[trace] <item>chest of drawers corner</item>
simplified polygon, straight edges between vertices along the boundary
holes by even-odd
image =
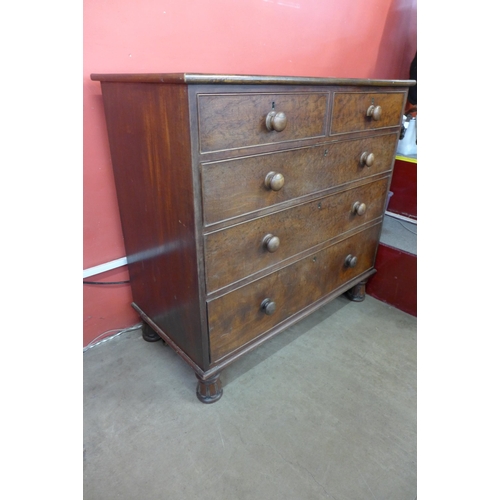
[[[223,395],[219,374],[229,364],[342,293],[359,302],[364,298],[364,284],[373,270],[406,96],[412,81],[366,80],[324,78],[183,74],[95,74],[90,77],[101,83],[111,157],[131,282],[133,306],[143,321],[143,338],[152,341],[163,339],[194,371],[198,381],[196,393],[200,402],[213,403]]]

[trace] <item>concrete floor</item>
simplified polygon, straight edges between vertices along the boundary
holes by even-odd
[[[410,254],[417,255],[417,225],[394,217],[386,214],[384,217],[380,242],[391,247],[400,249]]]
[[[162,342],[150,343],[144,342],[139,329],[126,333],[84,352],[84,500],[202,500],[322,500],[414,500],[417,495],[417,414],[416,369],[417,341],[416,318],[368,296],[363,303],[355,303],[340,297],[227,368],[221,375],[224,393],[220,401],[211,405],[201,404],[195,396],[196,379],[191,369]]]

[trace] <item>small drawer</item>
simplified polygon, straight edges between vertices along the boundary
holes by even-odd
[[[200,152],[203,153],[234,149],[301,139],[326,136],[326,114],[329,94],[324,92],[296,93],[204,94],[197,95]]]
[[[234,350],[253,340],[326,295],[334,291],[345,283],[373,267],[381,225],[380,223],[370,228],[267,276],[207,303],[210,342],[211,362],[216,362]]]
[[[208,234],[205,238],[205,259],[207,292],[209,293],[255,273],[336,237],[347,231],[369,222],[381,216],[385,207],[386,194],[388,189],[389,177],[381,180],[307,203]]]
[[[393,158],[400,133],[392,133],[370,138],[344,141],[274,153],[258,155],[217,162],[205,163],[201,165],[203,208],[204,222],[206,226],[329,188],[391,170]]]
[[[331,135],[341,133],[369,130],[400,125],[401,121],[401,113],[406,95],[405,92],[367,93],[345,92],[335,92],[333,100],[333,108],[331,128]]]

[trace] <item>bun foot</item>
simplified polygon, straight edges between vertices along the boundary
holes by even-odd
[[[366,292],[365,288],[367,281],[362,281],[350,289],[345,293],[348,298],[352,301],[359,302],[363,301],[365,298]]]
[[[210,378],[205,380],[198,375],[196,375],[198,382],[196,393],[198,398],[202,403],[209,404],[213,403],[217,401],[222,397],[223,391],[220,380],[220,373]]]
[[[155,342],[160,340],[161,338],[147,323],[143,323],[142,326],[142,335],[144,340],[148,342]]]

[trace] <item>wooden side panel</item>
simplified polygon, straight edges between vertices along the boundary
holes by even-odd
[[[134,302],[200,367],[208,366],[208,340],[205,333],[199,299],[199,283],[195,234],[195,217],[193,205],[193,184],[191,164],[187,86],[173,85],[101,82],[113,166]]]

